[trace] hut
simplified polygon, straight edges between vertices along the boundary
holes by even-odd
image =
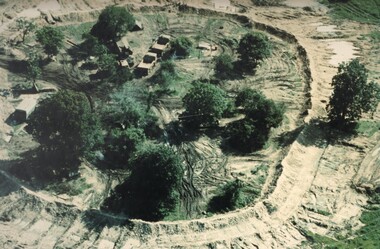
[[[24,98],[16,108],[14,115],[15,119],[21,122],[22,122],[26,121],[32,112],[34,111],[37,104],[37,99],[31,98]]]
[[[167,48],[168,48],[171,37],[167,35],[160,35],[154,44],[151,46],[150,51],[157,54],[159,57],[162,56],[162,55]]]

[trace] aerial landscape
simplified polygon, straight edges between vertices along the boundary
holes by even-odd
[[[0,0],[0,249],[61,248],[127,249],[132,248],[312,248],[351,248],[380,249],[380,0],[204,0],[182,1],[158,0]]]

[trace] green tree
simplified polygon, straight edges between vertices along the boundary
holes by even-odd
[[[265,58],[269,57],[271,53],[272,46],[268,38],[265,34],[261,33],[254,32],[250,32],[243,36],[240,41],[237,50],[240,56],[242,67],[247,70],[251,71],[255,69],[260,62]]]
[[[106,147],[106,158],[113,163],[117,164],[117,166],[122,167],[126,166],[132,154],[135,152],[138,145],[145,141],[145,135],[143,130],[138,128],[131,127],[124,130],[120,129],[112,129],[109,135],[108,141]]]
[[[220,88],[216,86],[206,83],[195,82],[189,92],[185,95],[183,99],[183,103],[185,108],[185,112],[181,115],[184,122],[187,126],[194,128],[204,125],[215,125],[222,116],[223,112],[227,109],[228,105],[228,101],[226,97],[226,93]]]
[[[22,32],[22,42],[26,41],[25,40],[26,35],[33,31],[36,27],[36,24],[35,26],[34,22],[27,20],[24,18],[18,18],[20,19],[16,19],[16,26],[18,30]]]
[[[230,55],[226,54],[222,54],[216,57],[215,58],[215,72],[217,77],[220,78],[228,78],[231,74],[232,73],[234,68],[233,61]]]
[[[37,38],[37,41],[43,46],[46,53],[50,56],[57,55],[60,48],[63,47],[63,43],[64,37],[63,33],[59,29],[48,26],[46,26],[41,29],[37,30],[36,34]]]
[[[102,117],[104,125],[108,128],[119,127],[123,129],[134,127],[143,129],[146,135],[151,138],[159,136],[161,131],[157,124],[157,118],[147,107],[148,97],[144,88],[140,85],[135,85],[131,83],[126,83],[118,92],[110,96],[111,102],[105,106],[102,112]]]
[[[268,99],[260,92],[250,89],[243,89],[236,98],[236,106],[241,106],[245,115],[245,118],[231,123],[227,126],[228,143],[235,148],[243,152],[250,152],[254,150],[259,149],[265,144],[269,136],[270,129],[277,127],[281,124],[283,118],[284,110],[282,106],[276,105],[273,101]]]
[[[190,55],[193,45],[193,43],[189,38],[184,36],[180,36],[171,42],[171,46],[174,51],[175,51],[176,55],[186,57]]]
[[[80,46],[82,51],[86,53],[87,56],[94,56],[98,57],[104,54],[110,53],[107,47],[100,42],[98,38],[88,33],[86,33],[82,35],[82,37],[84,40],[81,44]]]
[[[113,54],[108,53],[104,53],[104,54],[99,55],[98,60],[98,66],[101,72],[102,72],[108,77],[116,74],[118,64],[117,63],[116,56]]]
[[[40,63],[41,59],[38,54],[34,52],[30,52],[28,56],[27,63],[26,72],[27,70],[27,79],[31,81],[35,90],[38,92],[38,87],[37,89],[36,82],[37,78],[41,75],[42,70],[41,69]]]
[[[91,110],[90,104],[87,98],[84,94],[66,90],[62,90],[52,96],[41,101],[38,107],[32,115],[30,121],[30,125],[34,136],[42,146],[44,150],[50,157],[55,159],[53,164],[63,164],[70,169],[76,165],[73,163],[83,156],[90,157],[94,148],[101,142],[100,129],[97,117]]]
[[[178,156],[171,148],[164,145],[150,144],[146,144],[145,146],[141,146],[134,157],[130,161],[131,175],[122,186],[117,191],[122,193],[122,199],[125,203],[125,212],[132,218],[140,218],[146,220],[155,221],[163,219],[166,216],[175,208],[179,198],[178,190],[179,190],[183,175],[182,165]]]
[[[346,125],[357,120],[361,117],[363,112],[375,111],[380,98],[380,90],[378,85],[374,82],[367,82],[368,78],[368,71],[363,64],[361,64],[357,58],[347,63],[343,63],[339,65],[337,74],[333,77],[332,82],[333,92],[330,98],[329,104],[327,108],[329,119],[335,126]]]
[[[116,41],[124,35],[135,26],[135,20],[132,14],[123,7],[115,6],[107,6],[101,13],[96,24],[92,27],[91,31],[91,35],[97,38],[104,43],[111,41]]]

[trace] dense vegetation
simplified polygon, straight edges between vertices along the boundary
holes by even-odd
[[[348,63],[343,63],[339,65],[338,72],[333,78],[332,81],[333,92],[330,98],[328,109],[328,116],[332,124],[336,126],[345,126],[350,123],[356,121],[361,117],[363,112],[367,112],[375,110],[380,99],[380,89],[375,82],[367,82],[368,78],[368,70],[360,63],[358,59],[355,59]]]
[[[175,208],[178,201],[179,194],[178,192],[182,178],[183,173],[181,163],[178,156],[171,148],[164,145],[150,144],[144,144],[131,159],[129,163],[131,174],[125,182],[117,187],[113,196],[105,202],[104,206],[116,210],[124,211],[130,218],[138,218],[151,221],[161,220],[171,212]]]
[[[108,6],[103,10],[99,16],[98,20],[91,30],[91,34],[95,37],[104,42],[114,41],[115,42],[133,28],[135,24],[135,20],[132,14],[125,9],[127,8],[115,6]]]
[[[181,119],[182,118],[185,125],[192,128],[197,128],[201,126],[215,126],[228,106],[228,101],[226,97],[226,93],[220,88],[216,86],[206,83],[195,82],[189,92],[184,96],[183,101],[184,106],[186,110],[182,115]]]
[[[49,56],[53,56],[58,54],[59,49],[63,47],[63,43],[64,37],[63,33],[59,29],[48,26],[46,26],[42,28],[38,30],[37,30],[36,34],[37,40],[43,47],[45,51]]]
[[[42,146],[46,157],[52,159],[52,164],[57,165],[57,171],[60,167],[76,169],[79,158],[83,156],[87,157],[91,157],[94,149],[99,144],[101,139],[99,122],[94,114],[91,110],[90,104],[87,98],[84,94],[66,90],[62,90],[52,96],[41,101],[39,106],[31,117],[30,122],[31,129],[34,136]]]
[[[187,37],[185,36],[181,36],[175,39],[171,42],[171,46],[173,50],[177,56],[181,56],[186,57],[190,55],[193,46],[193,42]]]
[[[254,197],[247,197],[243,192],[244,185],[241,181],[236,179],[236,180],[227,183],[220,189],[218,194],[211,199],[208,204],[208,212],[215,213],[221,213],[231,211],[236,209],[241,208],[248,204]]]
[[[241,63],[242,68],[248,71],[253,71],[262,60],[270,56],[272,47],[268,37],[265,34],[256,32],[250,32],[243,36],[240,41],[238,47],[237,51],[240,57]]]
[[[380,24],[380,11],[379,13],[380,0],[321,0],[321,2],[325,4],[333,10],[331,12],[334,18],[341,19],[347,19],[356,21],[364,23]]]
[[[236,107],[242,106],[245,118],[234,122],[227,126],[227,142],[234,148],[243,152],[250,152],[262,148],[269,136],[270,129],[277,127],[281,124],[283,118],[284,110],[281,106],[277,105],[271,100],[267,99],[262,93],[251,89],[243,89],[236,98]]]
[[[234,67],[233,60],[231,56],[227,54],[222,54],[214,58],[215,62],[215,73],[217,78],[224,79],[229,78],[233,73]]]

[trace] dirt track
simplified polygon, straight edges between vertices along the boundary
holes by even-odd
[[[100,213],[96,210],[82,211],[80,206],[73,206],[53,198],[44,198],[42,194],[33,192],[27,188],[21,188],[19,182],[0,171],[0,243],[5,249],[20,246],[27,248],[166,248],[174,247],[201,248],[298,248],[304,239],[300,228],[305,228],[320,234],[330,234],[335,230],[350,225],[354,227],[360,225],[358,221],[362,207],[366,202],[366,196],[358,193],[352,188],[352,179],[360,179],[360,184],[378,182],[378,174],[371,175],[378,162],[380,151],[377,144],[379,132],[370,138],[362,136],[344,139],[339,143],[330,141],[330,135],[320,126],[312,121],[316,118],[325,118],[325,106],[331,93],[330,84],[331,79],[337,69],[328,62],[332,52],[325,40],[312,38],[318,33],[316,23],[331,24],[323,9],[308,13],[302,9],[282,8],[254,8],[245,13],[248,17],[265,25],[287,31],[292,35],[308,55],[299,61],[307,64],[311,74],[310,95],[311,106],[305,119],[307,124],[290,148],[281,163],[282,171],[272,191],[268,191],[267,197],[250,207],[226,214],[189,221],[149,223],[137,220],[127,221],[122,217],[116,217]],[[89,6],[79,1],[75,6],[62,2],[62,11],[85,11],[104,6],[106,1]],[[355,40],[355,35],[349,25],[345,25],[340,32],[347,35],[346,41]],[[359,54],[366,56],[369,52],[369,47],[363,47]],[[378,111],[374,117],[380,117]]]

